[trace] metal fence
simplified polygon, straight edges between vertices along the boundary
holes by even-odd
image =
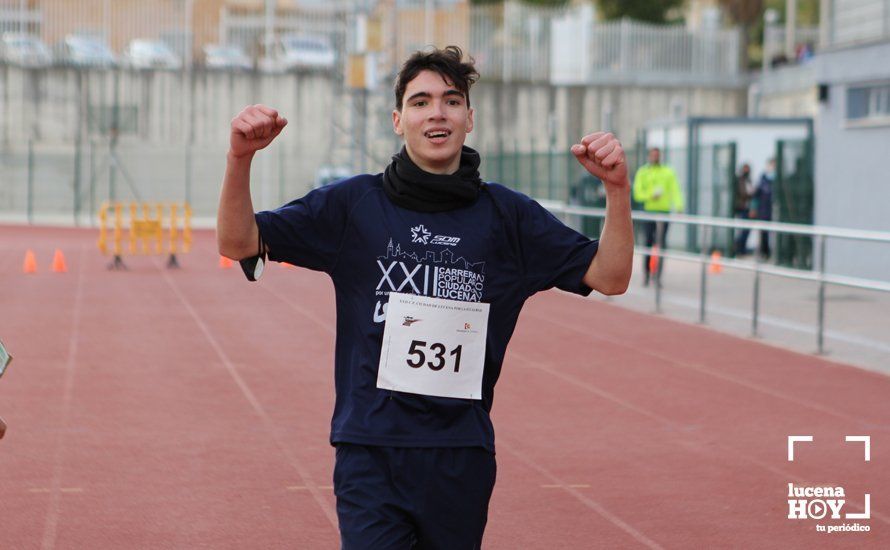
[[[348,53],[376,49],[382,75],[393,72],[406,55],[429,44],[457,43],[475,55],[487,79],[509,81],[592,83],[606,79],[614,82],[652,78],[691,83],[726,84],[726,79],[740,76],[738,29],[690,29],[684,26],[657,26],[629,21],[595,22],[591,7],[545,8],[530,6],[514,0],[494,5],[469,5],[464,2],[434,3],[434,8],[426,11],[422,5],[399,4],[397,11],[390,2],[361,2],[311,5],[272,3],[273,11],[263,11],[263,3],[230,6],[184,0],[39,0],[27,3],[14,0],[0,0],[0,32],[25,32],[39,36],[47,44],[57,47],[67,34],[88,34],[103,38],[115,52],[122,52],[130,41],[137,38],[163,39],[187,61],[200,60],[202,46],[209,43],[241,44],[253,57],[262,56],[272,37],[286,33],[329,34],[342,61]]]
[[[776,166],[775,199],[777,219],[784,222],[810,225],[814,223],[814,200],[813,145],[811,140],[780,141],[777,145]],[[808,269],[813,268],[813,240],[808,235],[795,233],[781,233],[777,236],[778,262],[783,265]]]
[[[17,222],[90,226],[95,226],[100,205],[105,201],[148,201],[155,202],[184,201],[192,205],[198,224],[210,225],[215,217],[225,166],[224,148],[205,145],[155,145],[148,147],[133,141],[123,141],[114,146],[108,138],[90,138],[82,142],[79,149],[74,144],[48,145],[29,140],[14,148],[0,149],[0,167],[3,175],[0,181],[0,219]],[[310,154],[292,155],[293,141],[276,141],[254,160],[252,191],[257,209],[273,208],[312,189],[314,168],[325,163],[325,158]]]
[[[566,84],[555,81],[555,63],[571,58],[558,49],[570,43],[585,67],[572,85],[581,90],[587,84],[607,85],[644,78],[662,78],[667,86],[682,82],[694,93],[696,86],[711,82],[721,95],[729,75],[738,74],[734,29],[698,31],[628,22],[597,23],[586,8],[536,8],[517,2],[477,6],[461,2],[436,2],[432,13],[424,11],[425,2],[324,2],[301,8],[282,2],[231,3],[220,9],[220,3],[171,0],[144,2],[137,0],[0,0],[0,31],[30,32],[54,47],[69,34],[85,33],[105,38],[119,54],[133,38],[163,39],[185,58],[196,60],[179,70],[96,69],[57,64],[47,68],[28,68],[0,62],[0,166],[4,173],[0,187],[0,211],[39,220],[43,214],[87,222],[94,201],[128,193],[174,200],[200,196],[201,182],[208,179],[218,186],[219,151],[224,151],[228,120],[248,103],[271,103],[301,123],[292,125],[257,172],[267,200],[307,191],[318,168],[358,158],[352,170],[376,169],[398,145],[390,130],[391,84],[397,64],[431,37],[436,44],[458,43],[475,56],[485,80],[548,86],[552,96]],[[555,152],[551,140],[569,124],[554,118],[550,137],[528,147],[502,143],[499,151],[486,151],[485,177],[512,183],[531,195],[583,202],[597,193],[565,151]],[[290,32],[328,35],[337,49],[337,63],[332,69],[281,73],[213,71],[200,67],[200,45],[219,42],[241,44],[258,57],[271,37]],[[347,86],[347,53],[377,48],[377,85],[361,89]],[[560,24],[581,20],[577,33],[590,47],[581,49]],[[194,203],[197,216],[212,214],[216,197]],[[541,101],[527,116],[555,116]],[[502,134],[498,117],[492,117],[493,134]]]
[[[700,267],[698,306],[698,320],[702,323],[706,322],[708,309],[708,270],[713,261],[711,255],[717,230],[736,231],[747,229],[752,231],[807,239],[815,242],[816,260],[810,269],[784,267],[763,262],[756,253],[751,259],[720,259],[721,266],[752,272],[753,277],[751,304],[751,336],[758,335],[761,304],[761,277],[768,275],[797,280],[814,282],[818,285],[816,317],[813,321],[818,353],[825,352],[826,290],[827,286],[838,286],[890,293],[890,282],[837,275],[826,272],[826,244],[828,240],[839,240],[878,243],[885,246],[890,244],[890,232],[869,231],[773,222],[735,220],[719,218],[673,214],[657,214],[634,212],[634,221],[677,224],[695,227],[698,236],[697,253],[668,248],[661,250],[640,246],[635,247],[635,255],[658,254],[661,258],[697,263]],[[545,204],[549,210],[565,215],[605,219],[605,209],[580,207],[556,202]],[[661,305],[663,288],[656,283],[653,294],[655,311],[662,313]]]
[[[585,207],[605,207],[605,193],[601,183],[587,173],[570,153],[550,147],[546,142],[516,139],[499,141],[498,148],[482,151],[481,173],[484,179],[501,183],[537,199]],[[685,201],[687,212],[711,218],[731,219],[735,216],[734,197],[736,183],[737,149],[735,142],[697,145],[694,149],[665,146],[662,150],[663,162],[673,168],[680,182],[687,182]],[[773,219],[782,223],[811,225],[814,221],[813,143],[806,140],[781,140],[776,143],[776,173],[773,192]],[[794,233],[778,233],[774,246],[777,265],[811,270],[814,260],[814,242],[809,236]],[[726,225],[711,228],[708,246],[728,257],[735,256],[738,232]],[[669,236],[668,243],[672,248],[695,254],[700,252],[700,229],[694,224],[687,224],[685,231],[674,231]],[[637,168],[645,162],[646,147],[631,142],[625,145],[631,180]],[[572,220],[575,227],[592,236],[599,233],[599,221],[591,218]],[[634,203],[634,210],[641,210],[642,205]],[[690,175],[690,159],[694,165]]]

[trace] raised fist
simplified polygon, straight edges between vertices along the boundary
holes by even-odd
[[[576,157],[579,162],[588,172],[602,181],[605,185],[619,188],[629,186],[626,156],[620,143],[613,134],[604,132],[596,132],[583,137],[580,143],[572,146],[571,151]]]
[[[252,156],[255,152],[268,146],[281,132],[287,123],[286,119],[280,116],[276,110],[260,104],[245,107],[231,122],[230,153],[236,157],[245,157]]]

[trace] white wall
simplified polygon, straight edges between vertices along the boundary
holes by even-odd
[[[823,53],[817,58],[819,81],[829,85],[828,101],[820,105],[816,128],[817,137],[815,150],[816,186],[815,223],[822,225],[859,229],[890,231],[890,171],[887,166],[890,155],[890,125],[866,127],[849,127],[845,119],[847,87],[859,83],[890,81],[890,64],[885,62],[890,56],[890,42],[864,47]],[[890,280],[890,245],[871,245],[859,242],[828,240],[825,263],[828,271],[841,274]]]

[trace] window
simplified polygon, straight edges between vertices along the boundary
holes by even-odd
[[[847,121],[852,122],[866,122],[873,121],[890,122],[890,83],[883,83],[874,85],[850,87],[847,91]]]

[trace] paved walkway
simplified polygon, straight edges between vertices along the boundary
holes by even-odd
[[[824,354],[822,358],[851,364],[890,375],[890,294],[829,285],[826,290]],[[762,342],[808,353],[817,352],[817,335],[818,284],[814,282],[787,279],[783,277],[763,275],[761,281],[760,315],[757,338]],[[738,336],[752,337],[753,288],[754,272],[724,267],[721,274],[708,274],[706,290],[706,323],[708,327]],[[692,323],[699,323],[700,285],[700,266],[696,263],[678,260],[668,260],[665,268],[661,299],[662,313],[667,317]],[[640,260],[637,256],[634,266],[635,271],[629,290],[625,295],[613,298],[597,297],[620,306],[647,313],[655,313],[655,292],[653,286],[643,287]]]

